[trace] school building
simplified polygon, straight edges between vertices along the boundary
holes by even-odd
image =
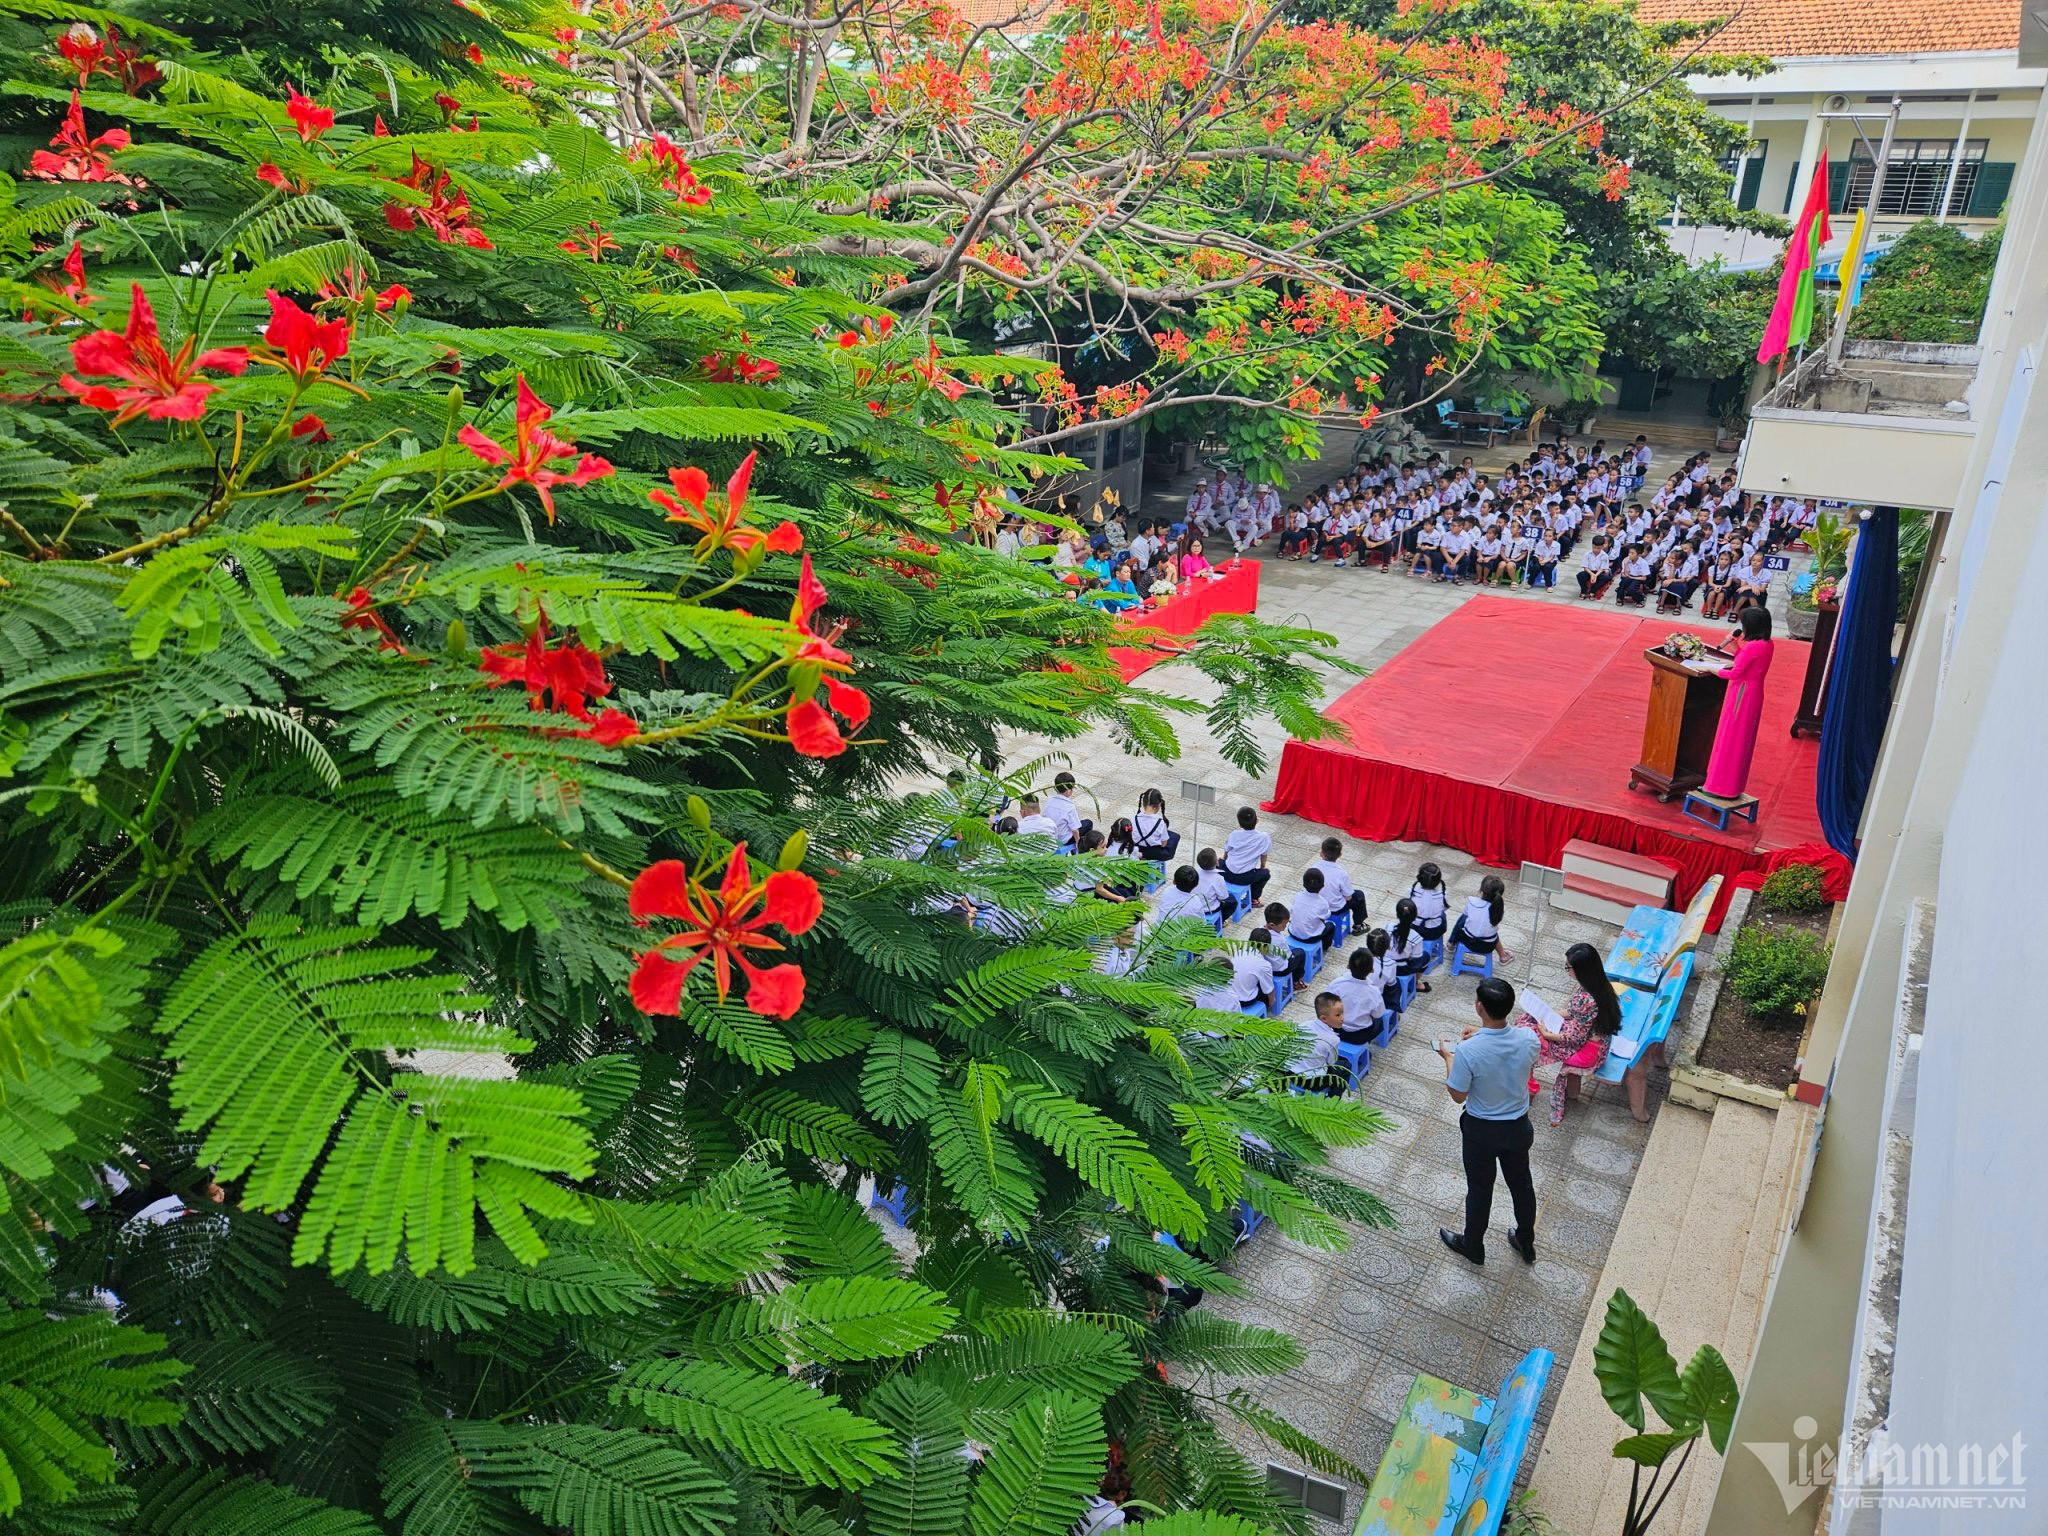
[[[2031,134],[2048,71],[2021,59],[2022,0],[1741,0],[1642,0],[1638,13],[1646,21],[1734,19],[1706,45],[1715,54],[1757,56],[1770,61],[1762,75],[1695,75],[1688,83],[1716,111],[1750,130],[1749,148],[1726,163],[1731,195],[1738,207],[1787,216],[1802,205],[1823,147],[1830,167],[1830,207],[1853,214],[1869,197],[1885,115],[1895,96],[1901,106],[1875,221],[1878,248],[1918,220],[1933,218],[1973,234],[1989,230],[2006,207]],[[1683,207],[1674,208],[1668,235],[1679,252],[1696,261],[1718,259],[1736,269],[1769,267],[1783,248],[1782,238],[1690,222]],[[1848,235],[1846,219],[1836,227],[1836,253]],[[1872,114],[1858,123],[1843,114]]]

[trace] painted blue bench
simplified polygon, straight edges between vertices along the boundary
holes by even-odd
[[[1672,960],[1682,953],[1690,953],[1704,933],[1707,918],[1721,889],[1722,877],[1717,874],[1709,877],[1683,912],[1645,905],[1635,907],[1606,957],[1605,968],[1609,978],[1620,986],[1652,992],[1660,987]]]
[[[1364,1502],[1353,1536],[1494,1536],[1506,1515],[1517,1472],[1529,1443],[1554,1359],[1551,1350],[1536,1348],[1517,1363],[1492,1399],[1426,1374],[1416,1375]]]
[[[1594,1075],[1596,1081],[1625,1084],[1632,1113],[1639,1120],[1646,1118],[1647,1071],[1651,1061],[1662,1058],[1664,1045],[1695,967],[1696,955],[1690,947],[1672,959],[1655,991],[1628,990],[1621,994],[1622,1025],[1609,1044],[1607,1055]]]

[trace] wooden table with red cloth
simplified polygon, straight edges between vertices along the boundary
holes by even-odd
[[[1718,643],[1727,631],[1687,619],[1646,617],[1589,604],[1553,604],[1485,595],[1473,597],[1324,711],[1349,731],[1348,741],[1287,742],[1268,809],[1331,825],[1361,838],[1435,843],[1462,849],[1487,864],[1509,868],[1524,860],[1555,867],[1564,843],[1576,837],[1665,861],[1677,869],[1680,905],[1714,872],[1725,878],[1710,926],[1717,930],[1729,894],[1788,862],[1820,864],[1832,899],[1844,893],[1850,868],[1822,839],[1814,791],[1819,744],[1790,736],[1808,647],[1782,639],[1765,688],[1764,723],[1747,787],[1761,799],[1758,823],[1716,831],[1628,785],[1638,755],[1651,680],[1644,651],[1679,629]]]
[[[1123,681],[1128,682],[1153,666],[1178,655],[1182,648],[1166,637],[1189,638],[1210,617],[1219,613],[1254,613],[1258,599],[1260,563],[1254,560],[1241,560],[1221,567],[1219,580],[1198,577],[1182,584],[1177,593],[1156,607],[1128,609],[1116,617],[1119,629],[1149,631],[1163,638],[1152,645],[1111,648],[1109,653]]]

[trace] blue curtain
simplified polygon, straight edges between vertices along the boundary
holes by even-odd
[[[1850,860],[1855,857],[1857,831],[1882,742],[1891,702],[1893,675],[1892,641],[1899,592],[1897,508],[1878,506],[1861,526],[1836,632],[1821,735],[1817,782],[1817,806],[1827,843]]]

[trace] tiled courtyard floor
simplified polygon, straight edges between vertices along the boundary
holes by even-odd
[[[1472,1020],[1475,979],[1439,976],[1407,1013],[1398,1040],[1376,1055],[1360,1096],[1387,1114],[1390,1129],[1368,1145],[1334,1153],[1337,1171],[1383,1198],[1398,1220],[1392,1231],[1353,1228],[1342,1252],[1309,1250],[1264,1227],[1231,1260],[1245,1294],[1205,1301],[1220,1315],[1283,1328],[1307,1346],[1305,1365],[1286,1376],[1242,1383],[1262,1401],[1369,1473],[1377,1465],[1412,1377],[1421,1370],[1490,1393],[1528,1348],[1550,1347],[1559,1357],[1523,1471],[1533,1463],[1650,1132],[1632,1119],[1620,1088],[1601,1086],[1554,1131],[1547,1126],[1547,1097],[1536,1105],[1537,1263],[1526,1266],[1504,1241],[1511,1220],[1505,1188],[1498,1190],[1486,1265],[1476,1268],[1442,1247],[1436,1229],[1463,1224],[1458,1119],[1430,1043]],[[1141,788],[1160,787],[1187,853],[1219,843],[1239,805],[1255,805],[1269,793],[1283,732],[1266,727],[1267,770],[1249,777],[1223,759],[1195,716],[1180,726],[1183,754],[1170,765],[1129,757],[1103,731],[1059,746],[1019,738],[1008,755],[1014,763],[1051,749],[1067,759],[1080,781],[1082,811],[1102,822],[1131,813]],[[1260,618],[1310,626],[1336,637],[1338,655],[1371,668],[1391,657],[1475,592],[1397,575],[1267,559],[1262,572]],[[1504,938],[1514,957],[1497,972],[1561,1006],[1571,993],[1562,958],[1568,944],[1583,940],[1605,948],[1614,930],[1550,908],[1541,893],[1514,883],[1511,870]],[[1345,862],[1369,901],[1372,925],[1385,924],[1424,859],[1442,867],[1456,909],[1486,871],[1459,850],[1413,843],[1370,844],[1346,838]],[[1264,815],[1261,823],[1274,838],[1272,894],[1284,900],[1330,828],[1289,817]],[[1209,684],[1191,669],[1167,664],[1145,675],[1144,687],[1200,700]],[[1247,1431],[1239,1438],[1256,1459],[1299,1464]],[[1180,797],[1184,779],[1214,787],[1216,803],[1198,808]],[[1568,571],[1557,594],[1516,592],[1536,603],[1577,601]],[[1288,1016],[1306,1015],[1315,986],[1299,991]],[[1653,1117],[1663,1099],[1663,1073],[1656,1071],[1649,1096]],[[1356,681],[1333,673],[1325,703]],[[1363,1489],[1352,1487],[1344,1521],[1355,1521]],[[1659,467],[1677,456],[1660,449]]]

